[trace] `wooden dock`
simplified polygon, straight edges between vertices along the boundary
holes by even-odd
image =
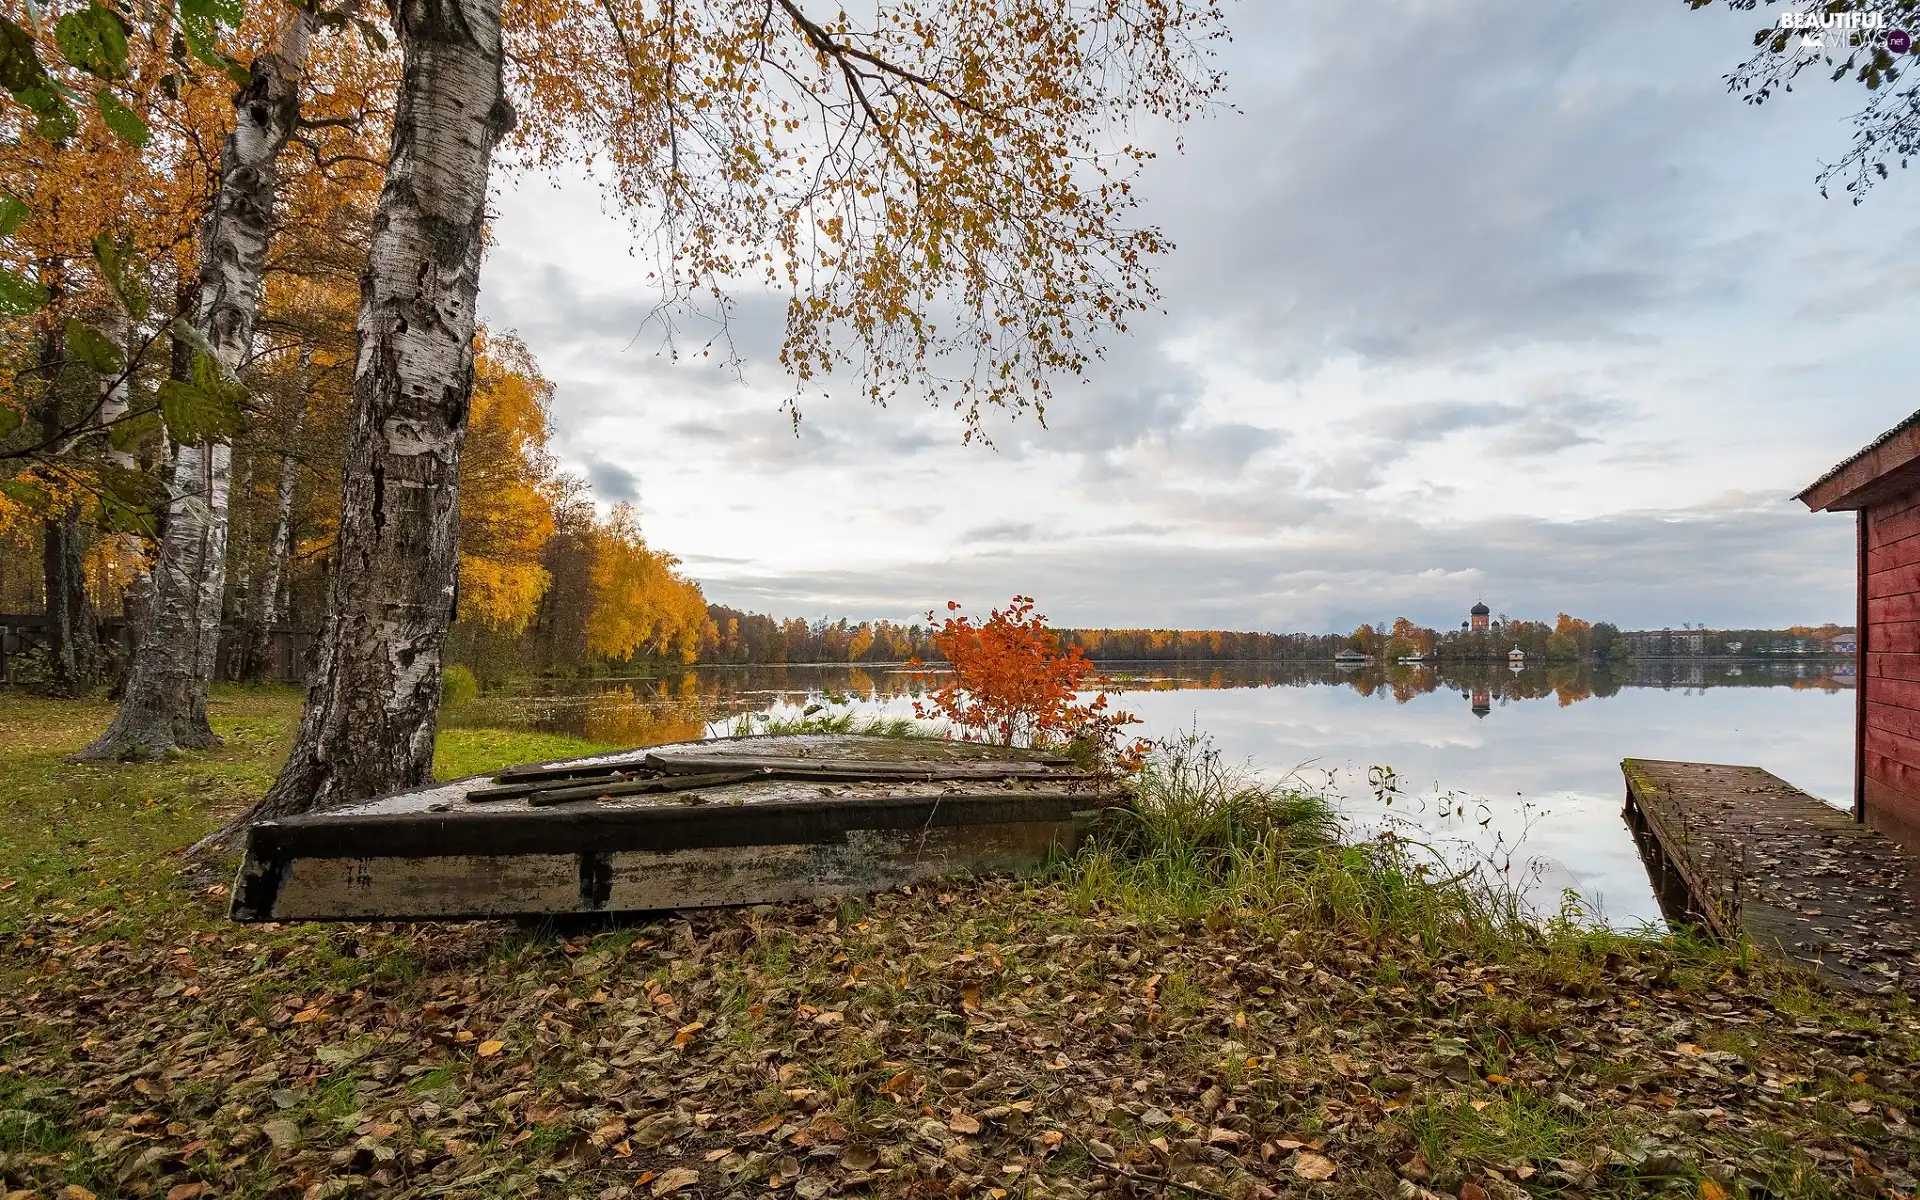
[[[791,735],[712,739],[512,769],[250,827],[231,909],[235,920],[418,920],[625,912],[764,903],[886,889],[952,875],[1032,873],[1075,844],[1086,817],[1125,798],[1109,781],[1081,771],[1061,755],[953,741],[842,735]]]
[[[1757,767],[1629,759],[1622,762],[1627,788],[1625,817],[1640,843],[1657,894],[1670,917],[1698,921],[1723,938],[1747,937],[1756,948],[1813,969],[1829,981],[1864,992],[1920,994],[1920,923],[1916,923],[1920,881],[1908,855],[1884,835]]]

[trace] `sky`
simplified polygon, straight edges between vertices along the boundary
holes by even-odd
[[[1186,154],[1159,160],[1142,181],[1143,215],[1177,245],[1158,267],[1164,310],[1135,324],[1083,378],[1057,378],[1046,422],[988,420],[993,446],[964,445],[953,413],[905,398],[882,410],[852,397],[809,398],[797,433],[781,406],[777,303],[744,295],[735,328],[742,370],[665,357],[645,320],[655,301],[632,232],[591,178],[510,173],[500,186],[480,309],[490,326],[517,330],[555,385],[553,450],[607,502],[636,503],[651,544],[677,554],[713,601],[783,616],[913,619],[953,599],[979,611],[1021,593],[1059,625],[1328,631],[1403,615],[1445,629],[1482,599],[1498,614],[1549,620],[1561,610],[1627,627],[1767,626],[1852,620],[1852,517],[1809,513],[1791,496],[1920,405],[1912,368],[1920,316],[1920,173],[1897,175],[1858,206],[1821,198],[1813,177],[1846,148],[1858,90],[1819,82],[1755,109],[1723,86],[1762,17],[1665,0],[1355,0],[1337,5],[1244,0],[1228,8],[1234,39],[1222,55],[1231,107],[1185,130]]]

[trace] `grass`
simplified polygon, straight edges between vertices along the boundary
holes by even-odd
[[[808,711],[796,716],[778,716],[766,713],[741,714],[728,729],[732,736],[819,734],[858,734],[896,738],[943,737],[943,731],[908,717],[861,714],[854,710],[824,708],[819,711]]]
[[[1135,909],[1190,919],[1244,910],[1309,914],[1314,924],[1334,925],[1378,939],[1414,936],[1427,954],[1449,947],[1471,947],[1476,954],[1499,956],[1506,947],[1533,953],[1547,945],[1581,960],[1589,934],[1571,914],[1542,926],[1500,880],[1481,872],[1435,880],[1433,864],[1405,842],[1385,840],[1358,845],[1341,845],[1335,812],[1327,797],[1259,777],[1251,768],[1226,763],[1203,735],[1189,734],[1160,742],[1132,783],[1133,807],[1110,814],[1093,844],[1066,871],[1084,906],[1114,896]]]
[[[1164,745],[1133,784],[1137,801],[1045,879],[955,883],[874,897],[677,917],[592,935],[548,935],[511,926],[229,925],[214,877],[182,874],[172,853],[259,794],[273,775],[299,711],[292,689],[218,688],[210,710],[225,745],[158,764],[72,766],[65,759],[106,723],[106,705],[0,696],[0,1093],[0,1194],[162,1195],[199,1181],[210,1195],[645,1195],[663,1170],[696,1170],[708,1196],[767,1182],[790,1162],[845,1194],[1112,1196],[1124,1175],[1244,1200],[1301,1192],[1544,1195],[1640,1196],[1669,1189],[1742,1200],[1912,1191],[1920,1026],[1907,1004],[1846,997],[1689,935],[1635,935],[1527,919],[1505,894],[1469,879],[1436,881],[1404,846],[1341,846],[1325,799],[1271,786],[1192,740]],[[446,777],[606,748],[552,735],[478,729],[442,732],[435,766]],[[857,731],[850,713],[827,713],[776,731]],[[839,1146],[875,1147],[879,1175],[846,1169]],[[1338,1165],[1334,1178],[1309,1185],[1297,1172],[1309,1153]],[[679,1131],[662,1143],[640,1135],[665,1120]]]
[[[0,859],[0,884],[39,903],[80,902],[107,895],[117,911],[145,917],[175,906],[181,881],[172,854],[208,831],[208,812],[235,811],[258,798],[274,778],[298,719],[303,693],[289,686],[216,686],[209,702],[209,720],[224,744],[157,763],[72,763],[68,757],[102,728],[106,707],[96,702],[47,699],[7,690],[0,692],[0,812],[9,832]],[[436,744],[435,770],[443,779],[483,773],[513,764],[601,752],[615,748],[560,735],[515,730],[443,730]],[[18,921],[18,906],[0,907],[0,937]]]

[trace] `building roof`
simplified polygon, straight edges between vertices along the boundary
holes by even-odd
[[[1796,496],[1813,511],[1853,511],[1882,497],[1920,486],[1920,412],[1916,412],[1853,455],[1839,463]]]
[[[1470,610],[1470,615],[1481,616],[1489,615],[1491,610],[1482,602],[1477,602]],[[1915,415],[1920,416],[1920,414]]]

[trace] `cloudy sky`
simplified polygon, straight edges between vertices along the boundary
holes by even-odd
[[[1404,614],[1444,628],[1478,598],[1514,617],[1575,613],[1632,627],[1848,621],[1853,607],[1851,519],[1807,514],[1790,495],[1920,405],[1912,368],[1920,304],[1920,179],[1897,176],[1861,207],[1820,199],[1812,177],[1845,147],[1854,91],[1820,84],[1754,110],[1722,89],[1757,19],[1668,0],[1366,0],[1338,5],[1246,0],[1231,7],[1230,111],[1188,131],[1188,154],[1159,162],[1146,181],[1146,212],[1179,246],[1162,266],[1166,312],[1138,323],[1085,380],[1060,379],[1045,429],[1028,419],[991,427],[995,448],[967,447],[945,409],[813,399],[796,437],[779,406],[789,387],[766,349],[778,312],[748,301],[740,314],[746,377],[662,358],[641,326],[655,297],[591,180],[520,176],[503,187],[481,303],[488,322],[519,331],[556,384],[556,451],[607,499],[636,501],[652,543],[677,553],[714,600],[782,615],[909,618],[951,598],[982,607],[1023,591],[1059,624],[1323,630]]]

